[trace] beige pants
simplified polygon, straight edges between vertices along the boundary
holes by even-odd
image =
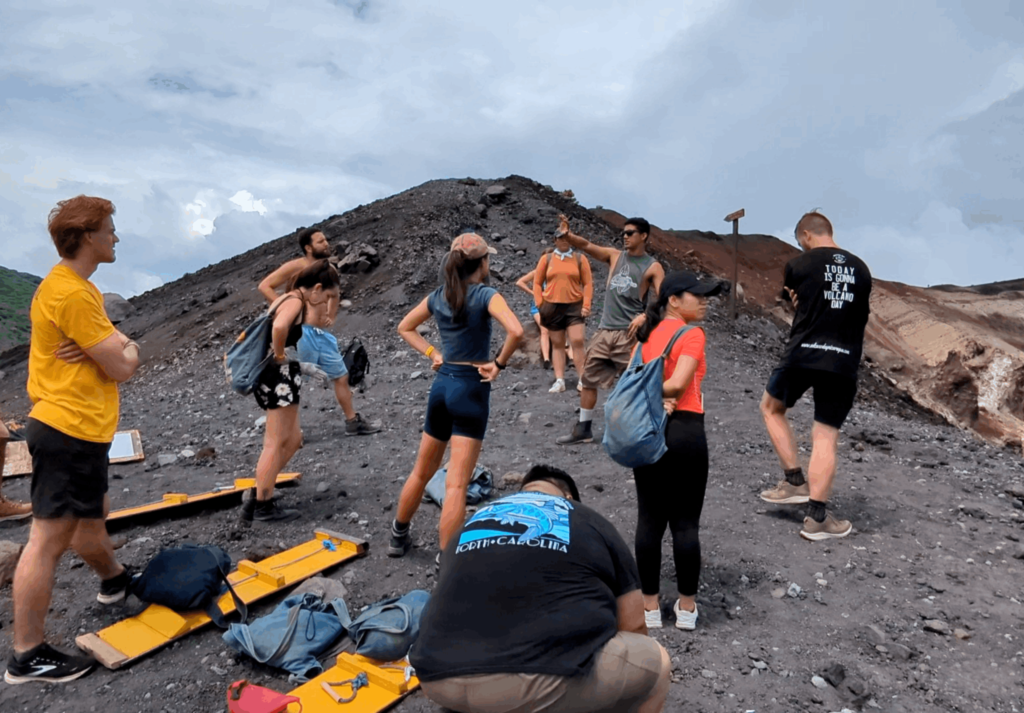
[[[594,663],[587,675],[572,678],[538,674],[486,674],[456,677],[421,684],[427,697],[435,703],[460,713],[590,713],[635,711],[649,696],[657,684],[661,671],[661,647],[653,638],[634,633],[620,632],[595,655]]]
[[[582,374],[580,380],[584,387],[608,390],[614,387],[616,379],[628,366],[636,341],[635,337],[630,337],[627,330],[605,330],[601,329],[594,334],[588,346]]]

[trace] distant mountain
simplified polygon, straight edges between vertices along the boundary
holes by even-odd
[[[42,278],[32,275],[0,267],[0,352],[29,341],[30,331],[29,306],[35,290]]]
[[[954,285],[940,285],[932,286],[930,289],[948,292],[971,292],[977,294],[990,296],[999,294],[1010,291],[1019,291],[1024,292],[1024,278],[1021,279],[990,283],[965,287]]]

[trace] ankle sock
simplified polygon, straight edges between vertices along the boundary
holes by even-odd
[[[808,501],[807,516],[812,518],[816,522],[821,523],[825,521],[826,517],[826,503],[817,501],[812,499]]]
[[[593,417],[593,413],[594,409],[586,409],[580,408],[579,422],[586,423],[592,421]]]
[[[395,536],[400,537],[408,534],[410,527],[410,523],[400,523],[396,520],[393,520],[392,527],[392,534]]]
[[[802,467],[798,467],[793,469],[785,470],[784,471],[785,480],[790,484],[794,486],[803,486],[806,482],[802,469]]]

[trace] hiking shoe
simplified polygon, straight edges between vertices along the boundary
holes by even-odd
[[[31,517],[32,513],[32,507],[30,503],[26,503],[14,500],[10,500],[0,496],[0,522],[18,520]]]
[[[556,439],[556,443],[560,445],[569,445],[579,443],[590,443],[593,441],[592,426],[592,422],[588,421],[586,422],[577,422],[574,426],[572,432],[569,436],[564,436]]]
[[[566,391],[565,383],[564,379],[556,379],[553,385],[549,389],[548,393],[561,393]]]
[[[129,584],[132,578],[132,570],[130,566],[124,565],[123,572],[113,578],[105,580],[101,580],[100,591],[97,596],[97,601],[102,604],[107,605],[113,604],[124,600],[127,596],[127,592]]]
[[[405,555],[411,547],[411,528],[406,529],[404,532],[397,532],[393,525],[392,527],[390,540],[387,553],[389,557],[401,557]]]
[[[300,516],[300,512],[296,509],[284,508],[274,499],[267,501],[255,501],[255,507],[253,515],[254,520],[260,522],[283,522],[296,519]]]
[[[820,523],[809,517],[805,517],[800,534],[802,538],[812,541],[843,538],[852,532],[852,523],[847,520],[836,520],[831,512],[827,512],[825,520]]]
[[[645,610],[645,621],[648,629],[659,629],[663,627],[662,616],[660,608],[653,610]]]
[[[775,504],[803,504],[809,502],[809,485],[805,482],[803,485],[795,486],[783,479],[773,488],[760,492],[760,498],[764,501]]]
[[[542,368],[545,370],[551,370],[552,366],[552,364],[550,360],[543,360],[542,364]]]
[[[64,683],[74,680],[88,673],[97,663],[90,657],[70,655],[59,651],[44,643],[25,653],[20,659],[12,653],[3,679],[9,684],[19,684],[31,682]]]
[[[676,617],[675,627],[682,630],[694,630],[698,617],[697,607],[695,606],[692,612],[685,611],[680,609],[678,599],[677,599],[673,607],[673,611]]]
[[[382,427],[382,423],[380,419],[372,422],[367,422],[358,412],[353,420],[346,420],[346,435],[367,435],[379,432]]]
[[[244,524],[248,524],[253,521],[256,504],[256,497],[254,492],[251,492],[244,496],[239,513],[239,520]]]

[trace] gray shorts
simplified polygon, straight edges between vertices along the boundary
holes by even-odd
[[[634,711],[645,702],[658,683],[662,665],[662,647],[653,638],[635,633],[620,632],[597,653],[592,667],[586,675],[573,678],[538,674],[487,674],[457,677],[421,683],[425,695],[435,703],[455,711],[471,711],[475,713],[528,713],[539,710],[549,713],[593,713]]]

